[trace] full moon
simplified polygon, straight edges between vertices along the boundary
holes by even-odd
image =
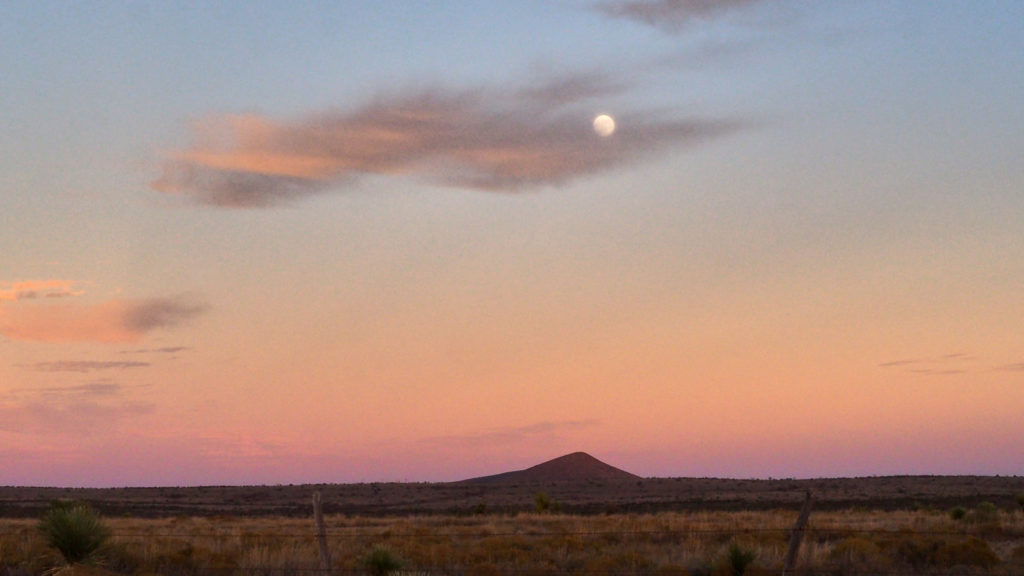
[[[595,117],[593,121],[593,129],[600,137],[607,137],[613,134],[616,128],[615,122],[613,118],[606,114],[602,114]]]

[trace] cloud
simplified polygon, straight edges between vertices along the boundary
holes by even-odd
[[[112,431],[116,425],[128,418],[151,413],[155,410],[152,404],[135,402],[105,403],[84,399],[78,399],[73,401],[61,402],[50,402],[34,401],[21,404],[8,404],[0,402],[0,430],[31,435],[90,435]]]
[[[429,443],[439,443],[443,444],[458,443],[470,446],[486,446],[503,445],[550,440],[566,432],[590,428],[601,424],[596,420],[568,420],[564,421],[547,421],[519,427],[510,427],[491,430],[477,434],[437,437],[425,441]]]
[[[115,433],[119,424],[127,419],[151,413],[156,409],[152,404],[118,398],[126,388],[119,384],[105,380],[75,386],[38,388],[17,390],[12,394],[0,397],[0,431],[5,431],[36,436],[87,436],[96,434]]]
[[[1024,372],[1024,362],[1018,362],[1001,366],[996,370],[1003,371],[1020,372]]]
[[[166,346],[168,347],[150,348],[144,348],[122,351],[122,354],[126,354],[130,353],[135,354],[145,354],[149,353],[166,354],[175,354],[192,349],[187,346]]]
[[[920,369],[915,369],[910,371],[914,373],[932,376],[944,376],[964,374],[967,371],[958,369],[931,369],[924,368]]]
[[[154,298],[142,301],[138,301],[126,308],[123,317],[124,322],[127,327],[140,333],[163,327],[174,326],[182,321],[199,314],[205,311],[205,306],[194,302],[190,303],[181,299],[161,298]]]
[[[882,362],[877,365],[882,368],[899,368],[910,373],[932,376],[949,376],[965,374],[970,371],[962,366],[972,367],[977,358],[965,353],[949,353],[929,358],[909,358]]]
[[[705,20],[733,10],[757,3],[761,0],[616,0],[595,4],[596,9],[608,16],[632,20],[674,32],[680,31],[696,20]]]
[[[60,298],[82,294],[83,292],[74,290],[74,282],[63,280],[31,280],[27,281],[0,283],[0,302],[7,301],[32,300],[40,298]]]
[[[95,371],[112,370],[120,370],[143,367],[148,367],[152,363],[137,361],[53,361],[51,362],[41,362],[31,365],[30,368],[37,371],[48,372],[65,372],[86,373]]]
[[[98,381],[74,386],[54,387],[38,388],[31,390],[35,393],[52,395],[54,394],[63,395],[92,396],[112,396],[121,392],[125,387],[120,384],[105,379]]]
[[[601,138],[592,133],[591,120],[595,106],[582,104],[624,89],[604,76],[579,74],[553,79],[522,90],[422,90],[411,94],[382,96],[350,112],[325,111],[285,122],[257,115],[211,117],[193,126],[194,141],[192,147],[169,154],[154,188],[165,193],[182,194],[200,203],[225,207],[263,207],[284,203],[332,188],[355,184],[363,175],[401,175],[442,185],[489,191],[512,191],[541,186],[560,185],[586,175],[634,162],[646,155],[680,145],[697,143],[737,128],[736,122],[675,116],[648,112],[623,112],[618,118],[618,129],[613,137]]]
[[[118,299],[96,304],[31,302],[5,306],[0,311],[0,334],[12,339],[54,342],[63,341],[81,341],[107,343],[135,342],[153,330],[175,326],[202,313],[207,309],[206,305],[180,298]]]

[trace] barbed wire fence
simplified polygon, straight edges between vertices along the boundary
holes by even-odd
[[[586,563],[569,568],[556,564],[526,566],[524,562],[485,562],[483,567],[463,561],[406,562],[402,568],[379,572],[365,563],[352,562],[377,546],[389,547],[397,543],[431,546],[487,547],[510,547],[512,554],[550,548],[553,542],[565,541],[579,548],[594,547],[589,553],[600,556],[609,542],[621,548],[658,546],[683,548],[697,542],[710,542],[720,550],[734,543],[747,547],[769,541],[774,548],[786,548],[785,561],[752,566],[748,574],[794,576],[842,575],[857,576],[888,576],[948,574],[953,566],[933,566],[893,561],[889,567],[857,567],[856,558],[841,565],[811,566],[800,562],[798,552],[804,542],[819,548],[852,539],[897,542],[896,546],[917,546],[914,539],[923,540],[924,550],[902,549],[902,553],[935,553],[926,548],[941,540],[960,541],[987,536],[976,526],[955,529],[901,528],[897,529],[859,526],[816,526],[809,524],[811,498],[810,493],[794,526],[712,528],[681,525],[655,529],[547,530],[535,526],[503,530],[474,530],[474,526],[398,528],[370,521],[329,528],[324,520],[319,492],[313,498],[313,521],[305,529],[300,522],[290,522],[287,526],[254,528],[225,522],[222,529],[213,523],[202,526],[169,523],[158,527],[121,528],[114,535],[116,542],[154,547],[178,541],[183,555],[193,555],[193,543],[200,540],[217,549],[277,550],[286,548],[292,556],[284,562],[260,561],[258,553],[233,569],[188,570],[173,566],[159,573],[171,576],[235,573],[262,576],[312,575],[333,576],[385,576],[551,576],[564,573],[585,576],[730,576],[719,566],[670,566],[646,562],[636,555],[631,566],[620,559],[595,568]],[[968,566],[959,573],[1024,574],[1024,561],[1019,567],[1004,565],[991,572],[991,566]],[[990,540],[1022,539],[1019,529],[1008,534],[992,532]],[[615,552],[629,561],[630,556]]]

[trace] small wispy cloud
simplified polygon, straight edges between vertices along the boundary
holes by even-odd
[[[924,375],[937,376],[945,376],[958,375],[966,373],[966,370],[958,369],[939,369],[921,368],[919,369],[912,369],[911,372]]]
[[[694,22],[709,19],[734,10],[758,3],[763,0],[612,0],[595,4],[595,8],[607,16],[631,20],[673,32],[681,31]]]
[[[953,376],[968,373],[970,364],[974,362],[976,358],[965,353],[950,353],[932,357],[898,359],[879,363],[879,367],[888,369],[899,368],[911,373],[932,376]]]
[[[82,396],[105,397],[112,396],[120,393],[125,389],[124,385],[108,380],[102,380],[73,386],[58,386],[38,388],[33,389],[32,392],[38,394],[67,396],[68,395]]]
[[[89,435],[110,431],[123,420],[154,412],[153,404],[133,402],[111,404],[85,400],[78,400],[74,402],[55,403],[51,402],[34,402],[18,405],[0,405],[0,430],[37,435]]]
[[[600,420],[566,420],[564,421],[546,421],[519,427],[508,427],[484,431],[479,433],[439,437],[424,440],[428,443],[459,444],[472,446],[481,445],[485,446],[506,445],[524,442],[533,442],[552,439],[562,434],[594,427],[600,425]]]
[[[30,369],[43,372],[62,372],[85,373],[110,370],[122,370],[134,368],[148,367],[152,363],[140,361],[64,361],[39,362],[28,366]]]
[[[382,96],[349,112],[323,111],[295,120],[279,120],[257,115],[211,117],[194,125],[192,147],[169,154],[154,188],[165,193],[182,194],[200,203],[232,208],[273,206],[327,190],[354,184],[364,175],[401,175],[448,186],[488,191],[512,191],[540,186],[565,184],[579,177],[633,162],[647,154],[685,144],[694,144],[738,128],[740,123],[706,118],[684,118],[652,112],[621,112],[616,133],[607,139],[596,136],[590,127],[594,106],[578,106],[583,102],[618,92],[623,88],[600,74],[582,74],[547,80],[525,89],[426,90],[400,95]]]
[[[114,432],[121,422],[151,413],[156,409],[153,404],[123,398],[124,386],[107,379],[75,386],[58,386],[16,390],[0,397],[0,431],[5,431],[36,436],[88,436],[96,434]]]
[[[205,312],[208,307],[204,304],[185,297],[171,298],[117,299],[95,304],[81,303],[51,303],[33,302],[4,306],[0,311],[0,334],[12,339],[55,342],[62,341],[84,341],[106,343],[136,342],[153,330],[175,326]]]
[[[148,348],[142,348],[122,351],[122,354],[175,354],[186,351],[191,350],[191,347],[185,346],[166,346],[168,347]]]
[[[977,365],[978,358],[964,353],[953,353],[932,357],[894,360],[879,363],[878,366],[885,369],[898,368],[910,373],[931,376],[952,376],[970,373],[989,372],[1024,372],[1024,362],[1019,362],[1000,365]]]
[[[75,283],[71,281],[50,279],[51,280],[32,280],[0,283],[0,302],[7,301],[32,300],[40,298],[60,298],[82,294],[82,290],[75,290]]]
[[[151,299],[135,301],[125,307],[122,317],[125,326],[135,332],[144,333],[157,328],[167,327],[176,325],[205,311],[207,306],[196,302],[190,302],[183,298],[151,298]]]

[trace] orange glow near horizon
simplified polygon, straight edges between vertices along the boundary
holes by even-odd
[[[81,486],[452,480],[522,468],[579,450],[641,476],[785,477],[904,474],[1021,474],[1024,394],[1024,118],[1020,102],[1024,53],[1021,3],[790,3],[721,0],[700,3],[618,0],[594,2],[356,3],[243,7],[229,2],[183,11],[172,3],[50,10],[33,2],[13,3],[0,20],[0,53],[11,56],[3,77],[0,187],[0,483]],[[613,112],[614,135],[595,135],[594,119]]]

